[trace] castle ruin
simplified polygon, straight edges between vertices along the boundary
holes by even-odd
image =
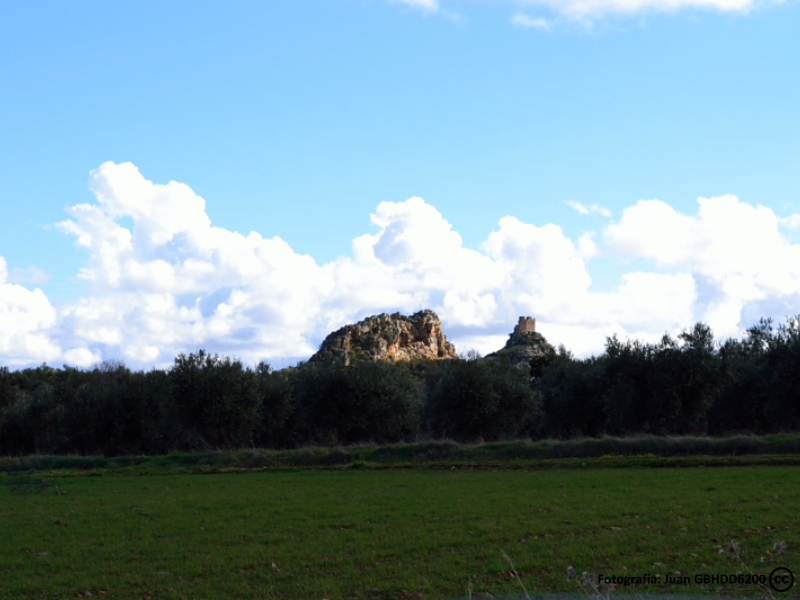
[[[526,333],[532,333],[536,331],[536,320],[529,316],[525,317],[520,315],[518,324],[514,327],[514,334],[518,335]]]

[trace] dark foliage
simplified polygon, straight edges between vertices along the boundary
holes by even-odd
[[[292,432],[290,426],[290,420],[294,410],[294,403],[291,385],[288,371],[274,372],[268,363],[262,362],[256,368],[258,391],[260,402],[260,411],[259,420],[254,435],[254,444],[259,447],[276,448],[290,445],[292,438]]]
[[[103,363],[92,369],[39,367],[14,371],[0,367],[0,453],[7,455],[44,454],[120,455],[157,454],[186,449],[222,449],[246,447],[287,448],[308,445],[342,445],[370,442],[382,444],[426,438],[447,438],[466,442],[545,437],[562,439],[611,435],[692,435],[761,434],[800,430],[800,319],[791,318],[777,328],[767,319],[750,329],[742,339],[716,344],[709,326],[698,324],[674,338],[667,335],[653,344],[609,338],[602,355],[579,361],[563,348],[536,364],[530,373],[498,358],[482,359],[475,353],[455,360],[396,363],[354,361],[349,367],[335,361],[308,363],[274,373],[266,362],[249,369],[239,361],[204,353],[179,355],[169,371],[133,372],[119,362]]]
[[[541,383],[545,406],[545,432],[556,437],[595,436],[602,434],[624,435],[647,433],[659,435],[724,434],[739,432],[764,433],[800,429],[800,325],[795,317],[774,331],[770,321],[763,321],[751,329],[742,341],[728,340],[722,345],[715,344],[710,328],[701,322],[679,335],[677,340],[665,335],[656,345],[634,341],[620,342],[615,336],[607,340],[606,350],[601,356],[582,361],[556,360],[544,372]]]
[[[540,415],[540,399],[530,386],[528,373],[502,361],[488,361],[474,359],[451,361],[441,366],[442,370],[430,394],[426,412],[430,431],[434,436],[464,441],[486,440],[491,441],[531,435],[535,431]]]
[[[598,359],[601,371],[602,400],[607,418],[606,431],[616,434],[642,432],[660,434],[685,434],[706,432],[706,416],[721,383],[719,361],[710,329],[705,324],[697,324],[693,329],[682,333],[677,341],[666,335],[656,344],[649,345],[630,341],[623,344],[615,337],[608,340],[605,354]]]
[[[412,439],[418,431],[418,413],[416,403],[416,388],[414,380],[408,372],[385,362],[359,361],[347,366],[337,362],[305,364],[293,374],[292,380],[295,396],[295,423],[298,439],[320,444],[348,444],[371,441],[385,443]]]
[[[261,399],[257,373],[249,369],[245,369],[240,361],[208,354],[201,350],[198,354],[182,355],[176,357],[170,376],[173,389],[172,394],[176,420],[182,425],[183,443],[189,447],[201,446],[216,448],[224,448],[248,446],[252,444],[254,433],[259,424]]]
[[[604,432],[606,420],[602,394],[604,387],[602,367],[595,358],[584,361],[576,361],[568,353],[561,353],[543,373],[538,386],[543,400],[544,422],[543,432],[549,437],[562,438],[596,436]]]

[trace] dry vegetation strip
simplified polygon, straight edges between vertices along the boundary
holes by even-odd
[[[137,598],[449,598],[465,596],[469,580],[475,593],[516,594],[521,593],[501,552],[509,554],[528,589],[537,592],[581,592],[580,584],[566,579],[567,569],[614,574],[767,572],[779,564],[800,572],[797,509],[800,504],[800,478],[796,467],[744,467],[733,469],[595,469],[547,471],[503,470],[309,470],[200,475],[70,477],[6,476],[0,478],[0,598],[72,598],[89,590],[94,597]],[[699,588],[638,587],[636,593],[697,592]],[[728,587],[717,591],[739,596],[761,594],[755,586]],[[735,538],[743,565],[727,545]]]

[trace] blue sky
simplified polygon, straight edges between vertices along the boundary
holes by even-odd
[[[537,316],[547,337],[584,355],[601,350],[606,334],[655,337],[705,319],[721,336],[738,334],[758,317],[800,313],[800,267],[796,242],[800,204],[800,3],[739,0],[642,0],[440,1],[162,2],[126,2],[5,2],[0,5],[0,226],[0,364],[70,363],[84,366],[112,357],[143,367],[169,363],[176,352],[203,348],[286,365],[309,355],[330,329],[370,313],[436,308],[459,349],[490,350],[500,344],[520,313]],[[157,185],[181,182],[206,204],[186,204],[177,188],[145,192],[137,177]],[[104,236],[119,240],[117,226],[132,232],[131,243],[114,250]],[[234,267],[228,250],[243,264],[258,255],[261,267]],[[252,231],[276,244],[240,241]],[[359,239],[371,249],[359,259],[353,241]],[[98,210],[76,217],[73,207],[84,204]],[[187,211],[185,228],[168,210]],[[114,190],[103,204],[98,189]],[[197,273],[186,266],[206,261]]]

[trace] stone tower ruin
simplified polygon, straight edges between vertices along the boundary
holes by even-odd
[[[536,331],[536,320],[529,316],[525,317],[520,315],[518,324],[514,327],[514,334],[518,335],[526,333],[532,333]]]

